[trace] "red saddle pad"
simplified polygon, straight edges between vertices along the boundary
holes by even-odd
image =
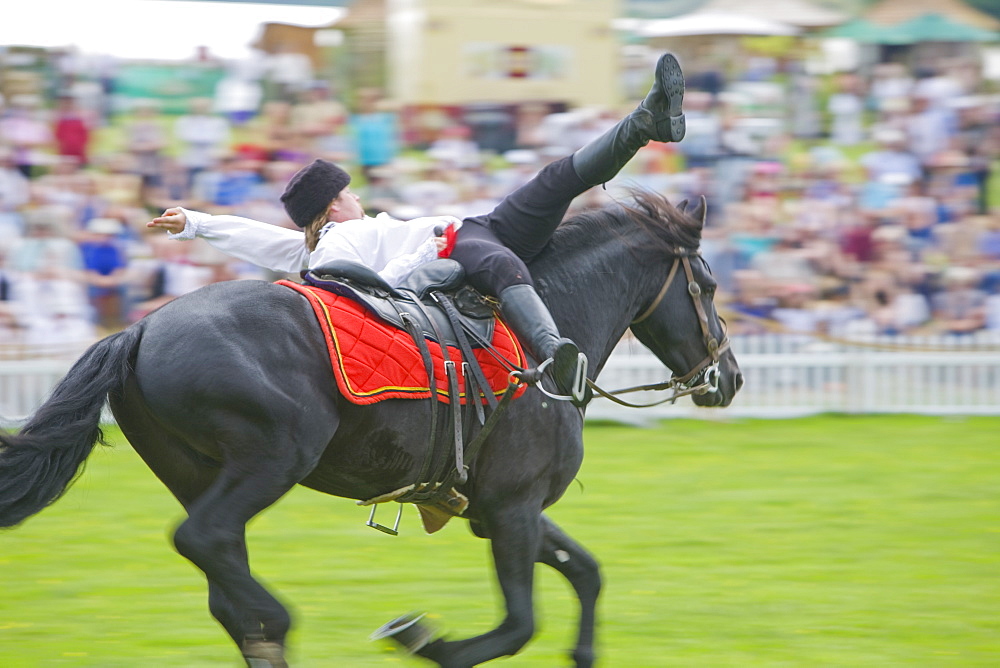
[[[382,320],[356,301],[316,287],[280,280],[277,284],[286,286],[304,295],[310,302],[326,341],[334,375],[341,393],[353,403],[365,405],[392,398],[425,399],[432,395],[424,362],[416,345],[408,333]],[[508,371],[486,350],[474,349],[473,353],[478,361],[495,396],[502,396],[508,389]],[[516,366],[524,367],[526,363],[520,344],[503,322],[497,319],[492,344],[501,356]],[[443,357],[438,342],[426,340],[433,359],[438,401],[449,403]],[[448,345],[449,359],[458,362],[462,359],[459,349]],[[460,372],[459,383],[461,403],[466,403],[465,380]],[[515,398],[522,395],[527,386],[521,385],[515,390]]]

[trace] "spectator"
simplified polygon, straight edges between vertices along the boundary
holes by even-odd
[[[388,165],[393,161],[398,152],[398,133],[396,115],[388,109],[388,104],[381,97],[379,91],[372,89],[367,89],[360,92],[360,110],[350,118],[351,129],[355,139],[358,162],[364,175],[368,177],[372,169]]]
[[[63,95],[59,97],[53,126],[53,135],[55,139],[58,155],[73,159],[79,166],[84,167],[89,164],[89,147],[91,135],[91,121],[78,107],[75,98],[69,95]]]
[[[0,238],[7,239],[20,235],[24,226],[19,209],[30,200],[30,180],[16,167],[12,150],[0,143]]]
[[[996,334],[1000,333],[1000,287],[995,283],[993,288],[984,301],[984,327],[988,332]]]
[[[174,123],[174,134],[179,143],[178,163],[187,171],[186,186],[190,188],[199,174],[213,165],[220,156],[228,152],[231,134],[229,122],[223,117],[211,112],[211,101],[207,98],[196,98],[190,102],[190,112],[179,117]]]
[[[192,197],[198,206],[220,212],[224,209],[238,207],[250,200],[255,186],[260,183],[260,176],[252,167],[251,163],[238,154],[232,153],[218,161],[217,165],[199,174],[192,190]]]
[[[12,278],[6,268],[7,250],[7,243],[0,244],[0,305],[6,310],[9,302],[12,300]]]
[[[912,113],[905,118],[905,129],[908,136],[908,143],[910,150],[918,159],[925,169],[935,164],[938,158],[951,148],[953,138],[957,131],[955,115],[952,109],[936,104],[929,96],[929,92],[914,97]]]
[[[136,301],[132,306],[128,319],[134,321],[178,297],[220,279],[230,279],[236,277],[225,271],[224,267],[214,258],[207,263],[202,259],[213,250],[204,242],[200,240],[190,244],[178,244],[158,235],[150,241],[154,259],[146,269],[144,276],[147,282],[145,298]]]
[[[804,139],[817,139],[821,134],[821,120],[817,96],[819,85],[819,79],[807,71],[804,62],[796,65],[791,75],[790,97],[789,101],[790,109],[790,121],[793,136]]]
[[[363,200],[367,203],[366,208],[371,211],[370,215],[377,215],[377,213],[398,210],[403,203],[404,197],[397,182],[397,172],[389,166],[371,169]],[[493,210],[491,206],[487,211]]]
[[[951,334],[969,334],[985,326],[986,312],[986,295],[977,286],[979,279],[978,273],[970,267],[956,266],[947,269],[944,273],[944,290],[934,296],[933,313],[940,331]]]
[[[29,340],[36,341],[50,340],[54,334],[46,333],[46,329],[54,327],[57,320],[67,326],[66,332],[77,331],[77,320],[88,321],[87,292],[83,289],[82,258],[76,244],[65,236],[72,212],[60,207],[49,206],[33,209],[27,217],[26,236],[15,241],[9,248],[7,265],[11,279],[11,300],[19,319],[29,330]]]
[[[251,67],[246,64],[235,64],[230,70],[215,86],[213,103],[215,111],[227,119],[233,126],[241,127],[257,115],[263,98],[262,86],[250,72]]]
[[[248,200],[240,209],[246,217],[291,229],[299,229],[290,219],[281,203],[280,198],[288,181],[301,165],[295,163],[278,161],[264,162],[259,166],[258,171],[260,180],[251,187]],[[254,162],[244,157],[244,162]]]
[[[159,116],[156,103],[152,100],[138,100],[136,104],[133,117],[126,123],[126,149],[132,158],[132,169],[140,177],[143,191],[154,188],[160,185],[162,170],[163,153],[167,142],[165,129]]]
[[[327,84],[320,82],[314,82],[298,94],[298,102],[291,108],[291,124],[301,136],[303,149],[312,155],[326,155],[331,160],[342,161],[347,158],[344,144],[340,136],[343,127],[346,123],[347,113],[343,105],[331,97]]]
[[[909,109],[911,92],[914,84],[912,77],[907,73],[905,66],[899,63],[882,63],[875,66],[873,70],[873,79],[870,89],[870,94],[873,108],[884,118],[896,114],[904,112]]]
[[[862,167],[866,169],[870,178],[875,181],[882,181],[886,176],[903,178],[905,183],[912,183],[921,179],[923,175],[922,168],[918,158],[908,148],[906,134],[900,130],[887,125],[874,129],[873,136],[879,147],[862,155],[859,161]]]
[[[427,153],[428,157],[438,162],[441,167],[448,169],[468,169],[478,167],[481,162],[479,145],[472,138],[471,129],[465,125],[457,124],[446,127],[442,130],[439,137],[429,146]]]
[[[142,176],[137,171],[133,157],[127,153],[117,153],[106,157],[100,171],[95,174],[97,190],[97,195],[111,205],[130,208],[143,206],[145,200],[144,196]]]
[[[679,144],[678,148],[685,157],[687,169],[712,168],[721,151],[721,122],[711,94],[696,91],[686,94],[684,102],[687,130],[684,141]]]
[[[52,144],[52,137],[49,125],[42,119],[39,99],[34,95],[16,95],[7,112],[0,120],[0,144],[5,143],[13,150],[12,160],[17,169],[27,178],[33,177],[37,168],[45,163],[45,154]]]
[[[302,162],[308,158],[302,150],[300,138],[291,122],[291,106],[288,102],[274,100],[264,104],[262,114],[248,124],[243,133],[247,140],[246,144],[240,148],[246,150],[253,149],[270,160]]]
[[[815,291],[809,286],[799,284],[786,287],[780,291],[777,302],[777,306],[771,311],[770,316],[781,325],[784,331],[794,334],[813,334],[818,331],[820,320],[820,312],[814,305]]]
[[[76,157],[64,156],[55,159],[45,174],[38,176],[31,181],[32,200],[37,204],[62,206],[73,212],[79,211],[83,204],[82,183],[85,178]]]
[[[88,286],[88,296],[95,322],[106,329],[115,330],[123,326],[123,299],[125,287],[127,260],[120,238],[125,230],[121,222],[113,218],[94,218],[87,224],[86,235],[79,245],[83,261],[84,276]]]
[[[63,207],[52,206],[34,208],[27,215],[26,233],[24,237],[16,240],[9,249],[9,268],[25,279],[43,275],[56,274],[79,278],[77,274],[82,268],[82,261],[75,243],[67,238],[70,222],[73,212]]]
[[[831,117],[830,139],[833,144],[843,146],[852,146],[858,144],[864,139],[863,128],[863,118],[864,104],[859,92],[859,79],[854,75],[849,74],[838,77],[837,91],[829,97],[827,106]]]
[[[977,253],[986,261],[1000,268],[1000,215],[993,215],[981,219],[984,225],[984,229],[976,240],[977,246]]]

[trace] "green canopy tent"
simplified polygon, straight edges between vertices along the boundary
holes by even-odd
[[[960,22],[941,14],[933,13],[928,13],[894,26],[894,32],[902,39],[906,39],[908,43],[936,41],[941,42],[985,42],[997,40],[1000,35],[996,32]]]
[[[850,39],[861,43],[878,44],[905,44],[910,43],[902,36],[898,34],[896,27],[877,24],[862,18],[857,18],[822,32],[821,37]]]
[[[823,32],[822,37],[845,38],[864,43],[888,45],[907,45],[922,42],[986,42],[1000,39],[1000,33],[963,23],[938,13],[926,13],[903,22],[892,25],[884,25],[861,18],[857,18]]]

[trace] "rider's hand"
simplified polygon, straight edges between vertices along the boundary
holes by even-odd
[[[184,230],[186,225],[186,216],[183,210],[178,207],[173,207],[165,210],[162,215],[147,223],[147,227],[152,228],[162,228],[171,233],[178,234]]]
[[[454,223],[446,226],[440,226],[434,229],[434,240],[439,258],[445,258],[449,257],[454,247],[457,231]]]

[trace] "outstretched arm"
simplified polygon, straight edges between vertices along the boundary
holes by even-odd
[[[220,251],[262,267],[283,272],[297,272],[306,267],[308,254],[303,233],[242,217],[227,215],[214,216],[206,213],[190,211],[177,206],[166,210],[164,214],[147,223],[147,227],[165,229],[171,238],[182,240],[198,237],[203,238]]]

